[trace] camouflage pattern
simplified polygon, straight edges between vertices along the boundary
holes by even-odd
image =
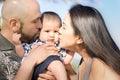
[[[21,60],[16,54],[14,45],[12,44],[0,34],[0,80],[13,80],[15,75],[16,75],[17,72],[20,65]]]

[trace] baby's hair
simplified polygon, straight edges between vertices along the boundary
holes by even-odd
[[[60,20],[60,28],[62,26],[62,22],[60,17],[57,13],[49,11],[42,13],[41,18],[40,16],[41,22],[42,24],[45,17],[46,18],[52,20],[56,19],[56,18]]]

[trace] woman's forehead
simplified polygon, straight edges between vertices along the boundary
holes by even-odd
[[[71,14],[67,13],[64,18],[63,21],[66,25],[67,24],[71,23],[71,20],[70,15]]]

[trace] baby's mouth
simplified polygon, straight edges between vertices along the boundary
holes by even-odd
[[[53,42],[54,44],[54,39],[50,39],[46,41],[50,42]]]

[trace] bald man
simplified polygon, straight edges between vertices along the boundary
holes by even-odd
[[[20,40],[25,42],[30,43],[39,35],[39,33],[41,26],[40,17],[41,15],[38,3],[36,0],[5,0],[5,1],[2,8],[2,18],[3,20],[2,27],[0,35],[0,80],[31,80],[31,76],[35,66],[38,64],[39,64],[48,57],[48,55],[55,53],[56,53],[57,49],[53,46],[55,44],[46,44],[42,46],[35,46],[32,50],[29,56],[20,64],[21,60],[21,58],[17,57],[22,55],[20,54],[16,54],[15,48],[13,42],[12,37],[14,33],[20,34],[21,36]],[[54,77],[48,76],[46,77],[50,79],[50,80],[54,80]]]

